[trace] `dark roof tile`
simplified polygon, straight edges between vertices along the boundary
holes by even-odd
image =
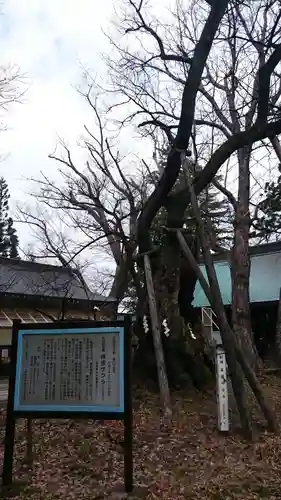
[[[116,300],[112,297],[106,297],[92,292],[87,286],[83,286],[81,281],[76,273],[72,269],[29,261],[0,257],[0,294],[24,295],[51,298],[65,298],[77,300],[90,300],[94,302],[113,302]]]

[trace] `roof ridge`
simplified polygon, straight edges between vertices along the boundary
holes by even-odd
[[[81,272],[70,267],[56,266],[49,264],[35,262],[18,259],[12,259],[0,256],[1,273],[0,294],[21,295],[26,295],[43,296],[47,298],[56,296],[58,297],[71,298],[75,300],[87,300],[91,302],[111,302],[115,300],[114,297],[104,296],[92,290]]]
[[[0,256],[0,263],[9,265],[9,264],[13,265],[17,264],[21,267],[37,267],[44,268],[52,270],[56,270],[69,272],[74,273],[74,270],[70,267],[55,265],[47,263],[43,263],[35,261],[24,260],[24,259],[11,258]]]

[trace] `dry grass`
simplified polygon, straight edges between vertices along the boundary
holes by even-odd
[[[281,500],[281,437],[262,432],[257,443],[251,444],[244,442],[238,434],[223,436],[216,431],[215,398],[213,392],[206,395],[195,394],[185,397],[181,394],[173,395],[174,417],[173,423],[167,426],[161,420],[161,413],[158,397],[143,393],[141,403],[134,415],[134,469],[135,481],[148,485],[148,499],[178,500],[197,499],[223,500],[238,499],[243,500],[265,499]],[[106,499],[114,484],[122,479],[123,469],[122,450],[109,442],[104,433],[104,425],[90,421],[39,421],[34,422],[34,451],[35,458],[32,472],[23,467],[25,444],[24,421],[18,421],[15,454],[14,474],[17,481],[24,481],[25,485],[16,494],[16,498],[45,499]],[[281,415],[281,383],[278,378],[268,377],[263,382],[266,390],[274,402],[277,412]],[[112,434],[122,434],[121,424],[109,422],[105,424]],[[1,438],[4,438],[4,426],[5,416],[2,412],[1,429]]]

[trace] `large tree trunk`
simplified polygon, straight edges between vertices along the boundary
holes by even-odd
[[[191,273],[191,284],[192,290],[187,293],[180,293],[180,287],[182,284],[180,279],[181,265],[181,253],[180,246],[175,233],[169,231],[162,236],[164,240],[160,251],[153,257],[153,278],[157,300],[157,305],[161,324],[167,369],[169,380],[171,387],[180,387],[192,383],[197,389],[201,389],[207,381],[210,375],[204,364],[204,359],[198,348],[197,344],[190,334],[187,315],[183,318],[183,303],[180,312],[179,301],[182,295],[189,295],[192,302],[193,293],[196,281],[193,270]],[[166,328],[170,331],[165,335]],[[163,326],[163,321],[167,326]]]
[[[130,275],[129,270],[130,272],[130,264],[125,259],[118,265],[117,265],[113,282],[111,287],[110,294],[112,296],[116,298],[118,302],[118,303],[122,301],[126,292],[127,292]]]
[[[201,390],[214,374],[212,361],[209,357],[201,333],[196,331],[196,340],[191,337],[189,323],[194,323],[194,310],[191,305],[197,278],[193,270],[180,253],[179,243],[164,233],[162,248],[150,256],[157,307],[160,321],[161,335],[164,349],[169,385],[172,389],[192,385]],[[145,381],[157,381],[157,372],[155,362],[155,354],[152,339],[152,325],[149,317],[150,313],[147,301],[141,301],[138,305],[138,348],[135,358],[135,369],[139,377]],[[147,317],[149,332],[145,334],[143,328],[143,315]],[[165,334],[166,327],[162,324],[165,319],[169,330],[168,338]]]
[[[165,356],[167,367],[167,371],[170,385],[174,387],[181,383],[182,377],[184,378],[186,372],[184,365],[184,348],[183,321],[180,315],[178,303],[179,285],[179,274],[180,254],[179,247],[174,240],[166,235],[164,243],[162,247],[153,260],[153,278],[155,289],[157,303],[157,307],[159,315],[165,352]],[[168,336],[164,335],[164,330],[168,328],[169,330]],[[165,328],[163,322],[167,323]]]
[[[239,344],[242,348],[248,361],[253,368],[258,368],[260,362],[253,340],[250,309],[249,285],[250,269],[249,244],[250,218],[249,207],[250,185],[250,172],[249,167],[251,151],[251,145],[238,151],[239,175],[238,198],[238,205],[235,212],[233,248],[231,254],[232,301],[232,318],[233,330]]]

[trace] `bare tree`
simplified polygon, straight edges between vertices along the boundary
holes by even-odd
[[[154,158],[154,166],[137,159],[134,175],[128,173],[128,164],[131,170],[132,159],[123,157],[117,151],[106,125],[106,117],[99,112],[94,89],[90,86],[87,93],[83,94],[93,111],[97,126],[95,134],[85,127],[86,135],[80,144],[87,152],[85,165],[74,163],[73,157],[66,143],[61,142],[62,154],[55,153],[49,156],[59,163],[61,177],[60,182],[52,180],[45,175],[35,182],[38,191],[33,193],[37,202],[37,208],[19,208],[20,220],[34,229],[39,246],[36,252],[28,252],[34,260],[42,259],[46,260],[55,259],[64,267],[79,268],[79,258],[88,254],[92,263],[98,246],[103,253],[109,252],[114,259],[116,267],[109,295],[115,296],[120,304],[132,284],[136,292],[137,316],[143,316],[146,306],[144,295],[142,269],[136,266],[135,253],[137,244],[136,239],[137,218],[149,194],[157,183],[163,165],[156,154]],[[200,199],[201,206],[211,226],[212,213],[207,213],[211,206],[209,188]],[[158,301],[166,302],[168,297],[162,297],[158,292]],[[174,367],[172,371],[176,370],[177,360],[170,356]],[[173,299],[177,308],[178,298],[176,294]],[[199,376],[200,366],[198,366],[197,383],[199,388]],[[159,221],[159,231],[163,232]],[[100,278],[102,273],[100,269],[98,273]],[[180,179],[178,185],[182,183],[183,179]],[[192,350],[190,357],[195,354]],[[178,314],[177,319],[182,320]]]
[[[211,114],[215,122],[225,128],[227,133],[231,135],[248,131],[254,124],[256,120],[260,120],[264,113],[268,117],[268,106],[271,110],[269,116],[274,119],[279,103],[281,92],[280,80],[277,66],[280,59],[280,54],[275,46],[280,36],[280,12],[276,3],[267,1],[263,3],[246,6],[235,4],[228,11],[226,31],[219,36],[225,36],[225,51],[217,62],[212,60],[207,67],[206,76],[202,83],[202,107],[199,112]],[[236,151],[236,159],[238,167],[238,189],[237,200],[234,206],[234,238],[231,259],[232,281],[232,318],[235,332],[253,366],[255,365],[256,355],[253,348],[249,302],[249,284],[250,264],[248,248],[251,222],[250,199],[250,179],[251,173],[258,169],[260,149],[254,151],[253,144],[249,143]],[[261,101],[267,97],[262,95],[263,87],[268,94],[265,104]],[[215,89],[215,97],[210,92],[211,84]],[[267,71],[271,65],[272,74],[271,78]]]
[[[182,226],[186,209],[190,203],[190,194],[188,188],[175,185],[181,169],[181,156],[190,148],[197,161],[198,143],[198,127],[205,126],[213,132],[215,128],[218,132],[212,145],[213,151],[211,155],[203,157],[203,169],[194,176],[193,189],[197,196],[205,189],[225,162],[236,152],[248,148],[257,142],[273,137],[281,132],[281,122],[277,109],[272,104],[271,90],[275,72],[281,58],[280,48],[275,39],[269,38],[268,51],[257,69],[258,78],[254,80],[254,89],[249,106],[255,103],[252,122],[245,128],[243,112],[239,118],[243,123],[239,129],[233,127],[229,118],[230,127],[218,122],[209,110],[208,117],[197,117],[197,113],[208,99],[204,93],[204,83],[207,74],[210,82],[212,102],[217,113],[224,108],[224,102],[217,98],[217,90],[229,94],[228,78],[223,72],[223,83],[220,90],[209,76],[208,62],[217,55],[223,57],[228,39],[233,37],[238,40],[243,37],[235,26],[229,35],[229,29],[240,14],[237,9],[248,9],[242,2],[222,0],[190,4],[188,23],[178,15],[180,36],[174,36],[170,28],[149,20],[142,1],[127,0],[129,9],[125,16],[123,28],[129,37],[132,32],[135,41],[139,40],[139,45],[133,53],[119,44],[120,59],[111,64],[114,89],[128,103],[130,110],[122,125],[129,119],[137,121],[144,134],[156,134],[160,128],[159,140],[164,136],[169,145],[166,165],[162,168],[162,174],[153,191],[142,200],[140,215],[134,210],[134,248],[129,247],[129,255],[133,256],[137,244],[140,255],[151,253],[150,230],[156,215],[161,208],[166,207],[166,227],[174,229]],[[64,173],[68,187],[66,193],[54,182],[50,192],[50,180],[45,178],[42,182],[41,200],[53,207],[68,211],[73,210],[73,221],[77,212],[83,208],[86,215],[83,228],[89,233],[89,217],[104,224],[104,213],[115,225],[105,232],[109,243],[114,251],[118,250],[119,242],[124,249],[128,243],[119,232],[116,237],[116,213],[122,220],[125,216],[131,218],[131,206],[127,213],[123,205],[116,201],[115,192],[120,192],[104,158],[109,155],[125,185],[133,189],[132,178],[121,169],[119,156],[112,153],[112,147],[103,138],[103,128],[101,124],[99,142],[85,143],[91,157],[104,176],[98,178],[98,184],[91,182],[88,178],[95,179],[96,174],[88,162],[84,172],[77,171],[68,148],[64,157],[51,155],[79,178],[79,185],[74,184],[70,175]],[[168,318],[169,325],[178,338],[184,339],[186,330],[180,318],[178,307],[180,249],[176,237],[168,230],[165,250],[155,262],[158,275],[158,291],[160,312],[163,318]],[[110,206],[99,203],[101,189],[109,189],[108,178],[114,187],[110,197]],[[243,211],[243,233],[237,240],[246,242],[245,215]],[[266,8],[273,17],[272,4],[268,3]],[[137,272],[130,262],[130,273]],[[274,17],[273,26],[278,24],[278,16]],[[120,260],[117,252],[117,265],[120,266]],[[245,43],[249,43],[249,37],[247,33]],[[233,102],[229,109],[233,114]],[[236,203],[235,208],[237,218],[238,210]],[[169,345],[173,354],[172,341]],[[239,194],[237,204],[242,200]],[[127,251],[125,261],[128,266]],[[247,90],[251,84],[247,81]]]
[[[238,293],[234,297],[237,331],[242,334],[249,361],[253,350],[249,340],[249,326],[248,322],[249,306],[248,286],[249,270],[248,251],[249,223],[249,169],[253,144],[272,138],[281,132],[281,123],[278,105],[279,93],[278,65],[281,59],[281,47],[279,43],[279,14],[275,9],[275,2],[263,2],[261,9],[254,3],[249,6],[239,1],[195,2],[184,6],[184,16],[179,15],[183,10],[179,4],[177,15],[178,33],[172,32],[169,24],[164,25],[148,16],[143,1],[128,0],[121,30],[129,36],[133,34],[135,45],[115,45],[119,57],[109,64],[112,74],[113,88],[132,108],[120,124],[132,119],[148,134],[160,130],[169,142],[170,146],[166,164],[158,183],[146,202],[138,219],[137,243],[141,255],[151,252],[149,230],[158,210],[165,206],[167,210],[167,229],[175,229],[182,226],[185,211],[190,202],[190,192],[185,188],[172,191],[181,169],[181,157],[192,144],[196,160],[197,147],[196,138],[198,126],[217,130],[214,152],[206,158],[203,170],[196,175],[192,185],[192,192],[197,196],[212,180],[224,163],[237,153],[239,164],[239,193],[234,207],[236,220],[233,257],[232,256],[233,279],[237,292],[243,284],[242,301],[240,305],[243,310],[239,311]],[[160,293],[172,299],[159,305],[175,331],[182,331],[175,305],[179,286],[179,248],[172,232],[168,232],[165,258],[161,264]],[[258,53],[258,65],[249,71],[244,63],[243,49],[251,44]],[[260,19],[267,18],[265,28],[270,24],[270,32],[266,34],[266,40],[260,37]],[[235,77],[236,69],[234,55],[241,64],[240,85]],[[249,365],[242,355],[241,362],[249,375]],[[252,18],[247,15],[252,6],[258,9]],[[240,92],[245,84],[247,96],[240,100]],[[177,84],[183,98],[179,100],[175,88]],[[223,59],[226,52],[230,57],[231,65]],[[238,251],[243,259],[242,265],[237,262]],[[197,116],[205,108],[208,116]],[[253,34],[253,26],[258,27],[257,34]],[[222,64],[223,72],[217,73]],[[210,104],[210,108],[205,107],[206,101]],[[243,41],[238,50],[239,40]]]
[[[94,252],[98,257],[98,249],[103,256],[108,255],[116,266],[109,294],[121,302],[127,292],[128,282],[132,279],[139,293],[140,281],[134,259],[136,247],[136,228],[137,218],[151,187],[152,180],[149,166],[136,158],[122,156],[113,143],[115,139],[110,139],[110,133],[106,131],[106,121],[102,119],[98,109],[95,95],[90,86],[84,97],[93,110],[97,129],[93,134],[85,125],[85,133],[80,145],[87,152],[84,166],[76,164],[67,145],[61,141],[61,154],[54,153],[49,156],[60,165],[59,172],[61,176],[60,181],[52,180],[42,173],[41,179],[33,180],[35,184],[33,194],[37,202],[37,212],[32,208],[19,208],[20,219],[33,227],[41,244],[41,258],[56,258],[63,265],[73,264],[82,256]],[[136,166],[133,175],[128,173],[133,161]]]
[[[248,250],[251,221],[250,198],[250,178],[255,179],[260,176],[263,155],[261,145],[267,151],[269,140],[280,132],[280,113],[279,108],[281,91],[280,82],[280,10],[277,3],[270,0],[248,4],[233,0],[224,5],[213,2],[177,2],[177,6],[166,23],[153,16],[143,2],[128,0],[120,31],[127,36],[127,43],[115,45],[117,56],[108,62],[116,95],[129,103],[129,113],[126,108],[120,125],[133,120],[144,134],[152,134],[169,141],[171,148],[161,180],[146,204],[139,219],[138,241],[142,251],[149,247],[149,241],[145,237],[157,210],[164,203],[168,211],[167,226],[181,227],[184,212],[189,203],[189,195],[185,186],[174,193],[171,189],[180,170],[179,154],[183,148],[191,148],[195,163],[200,162],[204,168],[197,174],[194,185],[197,196],[213,179],[214,175],[230,158],[232,171],[238,166],[238,194],[233,196],[233,188],[225,187],[225,194],[233,205],[234,221],[234,236],[231,260],[233,287],[232,314],[236,332],[251,362],[255,364],[256,357],[252,341],[249,305],[249,274],[250,270]],[[224,9],[219,22],[212,23],[214,31],[210,31],[209,21],[219,14],[220,8]],[[166,275],[166,282],[171,283],[172,275],[177,276],[177,269],[172,264],[170,276]],[[203,42],[205,36],[213,40],[212,48]],[[134,37],[134,45],[129,44],[130,36]],[[175,247],[171,253],[174,263]]]
[[[6,130],[6,123],[5,116],[12,104],[17,103],[22,103],[24,95],[27,90],[27,79],[25,75],[20,71],[20,68],[15,65],[2,65],[0,68],[0,130],[2,131]]]

